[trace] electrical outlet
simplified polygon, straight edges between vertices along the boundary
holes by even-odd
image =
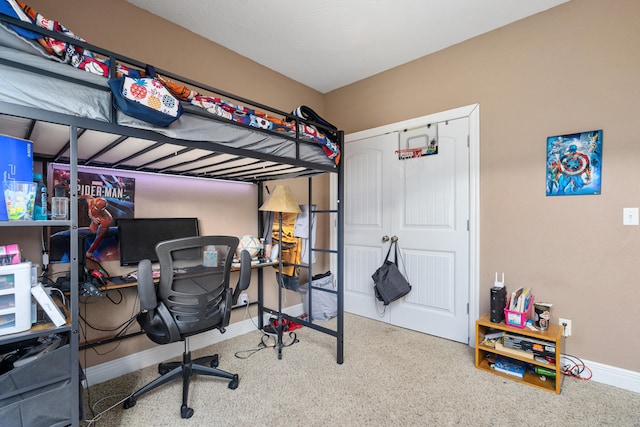
[[[247,293],[241,293],[239,296],[238,301],[238,305],[247,305],[249,302],[249,298]]]
[[[572,329],[571,324],[571,320],[561,318],[560,317],[558,321],[563,330],[563,336],[567,337],[571,336]]]

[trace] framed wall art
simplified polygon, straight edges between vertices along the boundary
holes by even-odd
[[[601,190],[602,144],[603,130],[595,130],[585,132],[547,137],[547,158],[546,195],[551,196],[582,195],[599,195]]]

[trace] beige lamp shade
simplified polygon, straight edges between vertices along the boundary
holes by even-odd
[[[258,209],[262,211],[266,211],[288,213],[300,213],[301,211],[298,203],[289,187],[284,185],[276,185],[268,200]]]

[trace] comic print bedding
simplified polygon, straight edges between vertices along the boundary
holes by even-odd
[[[94,53],[86,49],[34,32],[12,25],[13,30],[22,37],[36,41],[46,53],[69,65],[82,70],[105,77],[109,77],[109,61],[95,57]],[[16,0],[0,0],[0,13],[27,22],[32,23],[40,27],[84,42],[85,40],[78,36],[58,22],[48,19],[29,6]],[[138,77],[139,73],[118,63],[116,68],[119,75],[124,74]]]
[[[190,99],[191,104],[203,108],[212,114],[247,125],[258,128],[295,134],[296,130],[296,126],[294,121],[288,122],[278,118],[269,116],[262,112],[242,106],[234,104],[219,98],[200,95],[197,95]],[[303,123],[299,123],[298,128],[299,133],[313,142],[319,144],[327,156],[338,164],[340,159],[340,152],[336,143],[323,133],[313,126],[307,125]]]
[[[293,120],[288,121],[245,106],[238,105],[220,98],[201,94],[196,91],[158,75],[165,85],[178,99],[205,110],[210,114],[252,127],[286,133],[290,135],[299,134],[303,140],[319,145],[328,158],[337,164],[340,160],[340,152],[336,136],[337,128],[324,120],[308,107],[302,106],[295,109],[291,115],[315,122],[328,129],[325,133],[314,126]],[[36,42],[51,58],[92,74],[108,78],[110,65],[108,59],[102,59],[87,49],[24,29],[14,25],[12,28],[19,36]],[[27,22],[33,23],[41,27],[81,41],[85,41],[58,22],[48,19],[29,6],[16,0],[0,0],[0,13]],[[129,68],[121,64],[116,64],[118,78],[125,75],[135,78],[143,77],[144,72]]]

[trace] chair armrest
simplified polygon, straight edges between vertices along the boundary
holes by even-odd
[[[138,265],[138,273],[137,271],[138,282],[137,286],[141,309],[146,310],[152,310],[156,308],[158,304],[158,301],[152,273],[152,264],[150,260],[144,259]]]
[[[232,301],[232,305],[236,305],[239,297],[240,293],[248,288],[250,283],[251,275],[251,257],[248,251],[243,250],[240,255],[240,259],[241,263],[239,279],[234,291]]]

